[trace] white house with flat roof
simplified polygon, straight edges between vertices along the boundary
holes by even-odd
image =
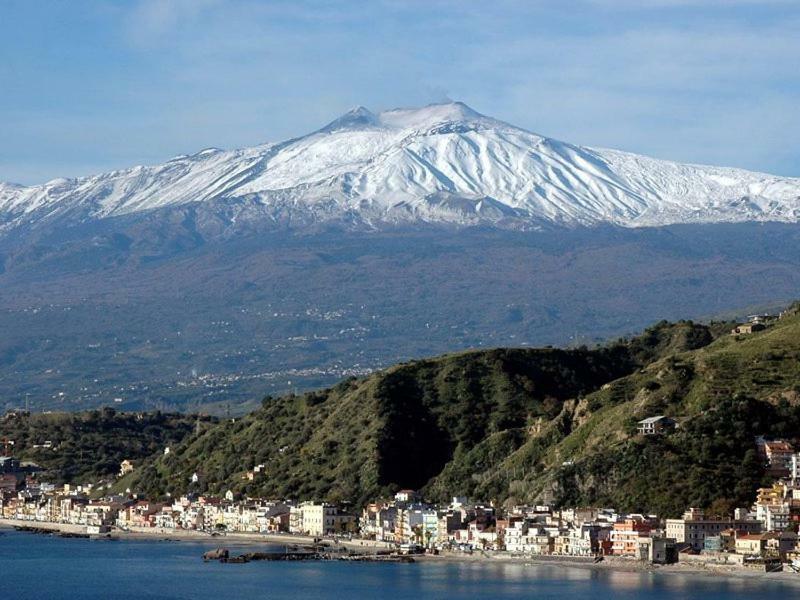
[[[644,435],[658,435],[666,433],[673,430],[677,427],[677,422],[670,418],[662,415],[658,415],[644,419],[638,422],[637,433]]]

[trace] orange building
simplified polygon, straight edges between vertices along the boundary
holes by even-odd
[[[651,529],[650,524],[646,521],[635,519],[625,519],[625,520],[615,523],[611,532],[612,555],[629,556],[638,556],[639,550],[639,542],[640,538],[649,536]]]

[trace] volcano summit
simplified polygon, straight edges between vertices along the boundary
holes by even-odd
[[[437,223],[464,225],[488,224],[525,230],[545,225],[588,226],[608,223],[627,227],[693,223],[764,221],[796,222],[800,217],[800,179],[773,176],[739,169],[680,164],[614,150],[587,148],[544,137],[479,113],[459,102],[374,113],[363,107],[355,108],[317,131],[295,139],[232,151],[210,148],[154,166],[140,166],[86,178],[56,180],[30,187],[0,183],[0,231],[64,220],[72,224],[200,203],[227,229],[238,223],[299,227],[322,223],[339,223],[376,229],[398,224]]]

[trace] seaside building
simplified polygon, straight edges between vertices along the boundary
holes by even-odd
[[[793,484],[781,481],[776,483],[769,487],[760,488],[757,493],[757,497],[753,509],[757,519],[763,522],[766,531],[780,531],[786,529],[793,523],[800,522],[800,491]]]
[[[706,536],[718,536],[728,528],[747,533],[760,533],[763,528],[763,523],[757,520],[747,519],[737,519],[706,517],[703,510],[696,508],[689,508],[682,519],[666,519],[666,537],[675,539],[677,543],[683,543],[690,544],[693,550],[698,553],[704,549]]]
[[[678,562],[679,555],[676,540],[672,538],[668,538],[659,536],[649,536],[639,538],[639,559],[654,564],[673,564]]]
[[[556,538],[542,526],[531,524],[526,520],[519,520],[509,524],[505,531],[505,546],[506,550],[514,554],[537,555],[546,555],[553,554],[555,547],[555,542]]]
[[[291,506],[289,514],[289,532],[316,537],[346,532],[355,531],[358,521],[355,516],[339,512],[336,505],[325,503],[304,502],[297,506]]]
[[[638,556],[640,553],[640,543],[641,539],[650,537],[651,525],[645,519],[629,518],[614,524],[610,535],[612,552],[613,555],[626,556]]]

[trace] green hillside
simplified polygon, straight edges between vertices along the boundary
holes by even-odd
[[[43,478],[54,483],[77,483],[92,482],[115,475],[119,469],[121,461],[128,459],[135,463],[162,452],[165,447],[177,443],[195,429],[196,418],[178,414],[146,413],[121,413],[108,408],[80,413],[50,413],[38,414],[10,413],[0,420],[0,440],[10,440],[9,450],[21,460],[34,462],[44,469]],[[207,424],[213,422],[206,418],[202,421]]]
[[[536,462],[538,471],[510,485],[510,491],[525,496],[548,491],[557,503],[606,503],[625,508],[656,510],[662,514],[678,514],[686,506],[716,506],[722,513],[732,506],[750,504],[756,487],[764,482],[762,461],[756,453],[755,436],[796,439],[800,438],[800,315],[796,304],[792,314],[764,331],[748,335],[726,335],[701,350],[674,353],[652,363],[636,373],[616,381],[574,404],[566,404],[560,419],[569,425],[557,432],[550,431],[546,450],[538,440],[529,440],[524,447],[505,459],[505,464]],[[646,437],[635,435],[636,421],[660,413],[677,419],[680,428],[670,436]]]
[[[263,400],[261,408],[242,418],[221,420],[155,413],[118,413],[110,409],[74,414],[49,414],[6,417],[0,424],[0,436],[16,440],[15,454],[43,465],[50,480],[81,482],[111,477],[124,457],[136,461],[136,471],[115,483],[119,492],[128,488],[153,497],[190,491],[220,493],[229,489],[244,495],[347,501],[359,504],[406,487],[422,489],[429,499],[442,500],[457,494],[501,502],[549,502],[561,505],[612,505],[624,510],[646,510],[674,516],[690,505],[709,506],[720,512],[751,502],[756,488],[767,481],[755,444],[756,436],[797,438],[800,432],[800,309],[762,331],[749,335],[729,335],[731,324],[659,323],[636,337],[593,349],[500,349],[467,352],[405,363],[360,379],[351,378],[323,391]],[[667,436],[644,437],[635,433],[638,420],[661,413],[678,420],[679,428]],[[50,439],[56,448],[33,448]]]
[[[254,495],[344,500],[359,503],[402,487],[424,488],[431,497],[443,498],[456,493],[469,493],[502,501],[518,483],[513,479],[533,472],[542,465],[548,445],[558,443],[571,428],[567,407],[581,405],[605,384],[635,372],[661,357],[706,346],[713,341],[715,328],[684,322],[672,325],[662,321],[639,337],[594,350],[520,349],[476,351],[402,364],[362,379],[351,379],[325,391],[264,400],[262,408],[246,417],[208,427],[118,484],[152,495],[193,490],[219,493],[228,489]],[[260,463],[265,468],[250,481],[244,474]],[[530,452],[525,460],[516,460],[519,452]],[[195,472],[200,481],[190,483]]]

